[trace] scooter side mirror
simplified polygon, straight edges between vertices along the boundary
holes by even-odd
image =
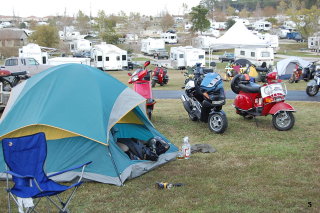
[[[133,76],[131,75],[133,74],[128,72],[127,75],[129,76]]]
[[[144,64],[144,68],[146,68],[150,63],[150,61],[146,61]]]

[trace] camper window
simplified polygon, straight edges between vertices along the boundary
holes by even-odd
[[[6,60],[5,65],[6,66],[14,66],[18,65],[18,60],[16,59],[8,59],[10,60]]]
[[[245,51],[240,51],[240,55],[245,55]]]
[[[29,65],[39,65],[39,64],[35,59],[31,58],[30,58],[28,59],[27,60]]]
[[[179,58],[184,58],[184,54],[179,54]]]
[[[199,55],[199,59],[204,59],[204,55]]]
[[[118,61],[120,61],[120,56],[117,56],[116,59]]]
[[[125,61],[126,59],[126,55],[122,55],[122,60]]]
[[[268,52],[261,52],[261,57],[270,57],[270,53]]]
[[[98,56],[98,61],[102,61],[102,56]]]
[[[255,57],[255,52],[251,52],[251,57]]]
[[[106,57],[106,61],[109,61],[109,57]]]

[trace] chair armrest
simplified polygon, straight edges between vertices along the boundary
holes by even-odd
[[[26,178],[33,179],[36,177],[29,175],[25,175],[25,176],[15,173],[11,171],[5,171],[3,172],[19,178]]]
[[[46,176],[50,178],[51,177],[62,174],[66,172],[74,170],[88,165],[92,163],[92,161],[89,161],[89,162],[76,166],[72,168],[67,169],[53,174]]]

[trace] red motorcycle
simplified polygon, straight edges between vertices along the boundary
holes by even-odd
[[[153,98],[151,86],[150,76],[150,72],[153,72],[147,70],[147,67],[150,63],[150,61],[145,61],[143,69],[137,69],[133,74],[129,73],[127,74],[131,77],[130,78],[128,82],[129,84],[133,84],[133,89],[138,93],[145,98],[146,98],[146,111],[149,118],[151,121],[152,113],[153,109],[156,102]]]
[[[169,79],[169,76],[167,74],[167,70],[166,68],[162,66],[159,66],[155,68],[153,72],[152,79],[152,87],[155,87],[156,83],[160,84],[160,86],[162,86],[168,83]]]
[[[231,83],[231,88],[233,92],[237,94],[237,95],[234,101],[234,106],[236,109],[236,113],[243,116],[245,118],[251,119],[257,116],[266,116],[270,114],[272,115],[272,122],[274,127],[278,130],[283,131],[290,130],[294,126],[295,120],[293,113],[296,110],[289,104],[284,102],[287,91],[285,86],[282,82],[278,77],[276,72],[272,72],[266,75],[267,82],[261,86],[257,84],[250,81],[249,75],[245,74],[240,74],[234,77]]]

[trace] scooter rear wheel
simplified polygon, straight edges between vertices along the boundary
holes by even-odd
[[[147,114],[150,121],[152,117],[152,109],[151,108],[147,108]]]
[[[227,119],[225,115],[220,113],[213,113],[209,115],[208,120],[208,126],[211,131],[218,134],[223,134],[226,129],[228,125],[228,123]]]
[[[294,126],[295,120],[293,113],[290,111],[281,111],[276,114],[273,115],[272,121],[273,125],[277,130],[281,131],[285,131],[289,130]]]

